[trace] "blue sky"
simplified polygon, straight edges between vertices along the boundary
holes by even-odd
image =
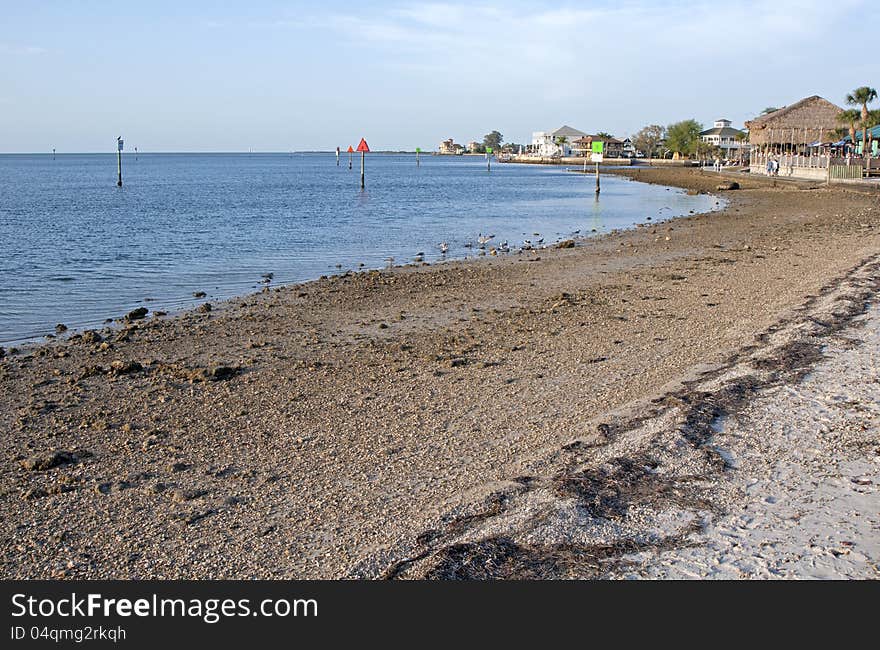
[[[840,105],[847,91],[864,84],[880,87],[880,68],[875,55],[880,45],[880,3],[876,0],[763,0],[759,2],[526,2],[495,0],[460,3],[376,2],[80,2],[0,1],[0,152],[61,151],[112,151],[117,134],[142,151],[276,151],[342,148],[366,135],[372,149],[433,149],[446,137],[464,143],[497,128],[507,141],[528,142],[531,132],[568,124],[582,130],[628,135],[648,123],[664,124],[692,117],[706,124],[721,116],[740,124],[769,105],[780,106],[817,93]]]

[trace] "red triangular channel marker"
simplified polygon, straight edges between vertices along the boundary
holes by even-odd
[[[359,152],[369,152],[370,150],[364,138],[362,138],[357,148],[358,153]]]
[[[354,150],[350,144],[347,151],[349,153],[353,153],[354,151]]]

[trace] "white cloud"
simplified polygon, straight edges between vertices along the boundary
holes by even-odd
[[[670,2],[638,2],[580,7],[538,7],[528,4],[507,3],[459,4],[452,3],[406,4],[372,14],[334,14],[316,19],[316,23],[352,41],[358,41],[391,58],[402,56],[415,57],[411,63],[431,65],[442,62],[449,75],[467,80],[475,75],[495,74],[502,82],[542,86],[565,79],[572,83],[604,80],[607,85],[627,81],[610,77],[618,67],[635,70],[671,62],[680,68],[699,67],[703,58],[726,59],[725,67],[736,67],[737,57],[784,56],[795,50],[803,58],[820,50],[837,28],[846,27],[842,19],[854,8],[868,9],[865,0],[838,0],[834,3],[803,0],[729,2],[701,1],[682,4]],[[674,73],[655,69],[651,74]]]
[[[446,129],[451,125],[499,125],[519,134],[568,122],[579,128],[632,132],[647,122],[664,123],[693,116],[704,122],[722,115],[740,123],[768,104],[780,105],[817,92],[835,100],[838,89],[829,70],[853,71],[845,62],[847,47],[828,47],[850,34],[853,23],[880,19],[878,0],[837,0],[833,3],[810,0],[697,0],[690,2],[667,0],[554,2],[541,5],[523,0],[476,0],[472,2],[402,2],[397,5],[340,11],[331,7],[266,21],[279,28],[303,29],[355,50],[362,79],[381,79],[382,93],[364,92],[364,103],[373,104],[376,122],[387,113],[388,96],[423,102],[422,118]],[[266,26],[252,22],[244,27]]]

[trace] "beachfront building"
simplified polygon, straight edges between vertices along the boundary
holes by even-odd
[[[468,153],[479,153],[483,145],[475,141],[470,141],[467,145],[467,149]]]
[[[837,117],[843,109],[819,96],[811,96],[787,106],[745,122],[752,148],[765,152],[782,152],[803,151],[815,143],[829,143],[838,139],[834,132],[841,126]]]
[[[603,141],[604,145],[603,152],[604,156],[610,158],[622,158],[624,153],[624,141],[618,139],[613,137],[600,138],[594,135],[594,139]]]
[[[741,151],[746,150],[748,146],[743,138],[745,132],[731,127],[731,121],[726,119],[719,119],[714,121],[714,127],[700,133],[701,140],[720,149],[722,158],[730,160],[740,156]]]
[[[530,148],[532,154],[544,157],[563,156],[567,156],[572,155],[572,143],[576,140],[581,138],[588,137],[586,133],[565,125],[553,131],[540,131],[532,133],[532,142]]]
[[[454,139],[450,138],[441,142],[439,148],[439,154],[446,155],[460,155],[464,152],[464,148],[462,145],[454,143]]]
[[[869,147],[868,148],[872,157],[878,157],[880,154],[880,125],[867,129]],[[862,129],[858,129],[856,132],[855,144],[856,142],[856,151],[860,154],[862,154],[864,149],[862,143],[864,134]],[[846,136],[844,140],[848,144],[851,140],[850,136]]]
[[[838,116],[843,109],[819,96],[811,96],[790,105],[755,118],[745,123],[749,133],[750,146],[749,156],[750,172],[760,174],[770,174],[810,180],[827,180],[861,178],[862,173],[861,164],[840,155],[837,131],[841,126]]]
[[[574,156],[584,156],[589,155],[591,148],[591,139],[589,135],[572,141],[571,146],[571,154]]]
[[[603,156],[610,158],[618,158],[623,157],[624,147],[624,142],[612,137],[601,137],[597,135],[587,135],[572,142],[572,155],[579,156],[589,156],[592,151],[592,144],[595,142],[603,142]]]

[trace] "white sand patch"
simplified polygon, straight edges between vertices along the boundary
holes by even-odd
[[[874,306],[845,337],[828,338],[827,360],[820,363],[801,383],[772,389],[720,425],[713,443],[734,469],[726,474],[741,498],[694,539],[696,546],[634,556],[637,567],[624,577],[671,578],[816,578],[880,578],[880,333],[880,307]]]

